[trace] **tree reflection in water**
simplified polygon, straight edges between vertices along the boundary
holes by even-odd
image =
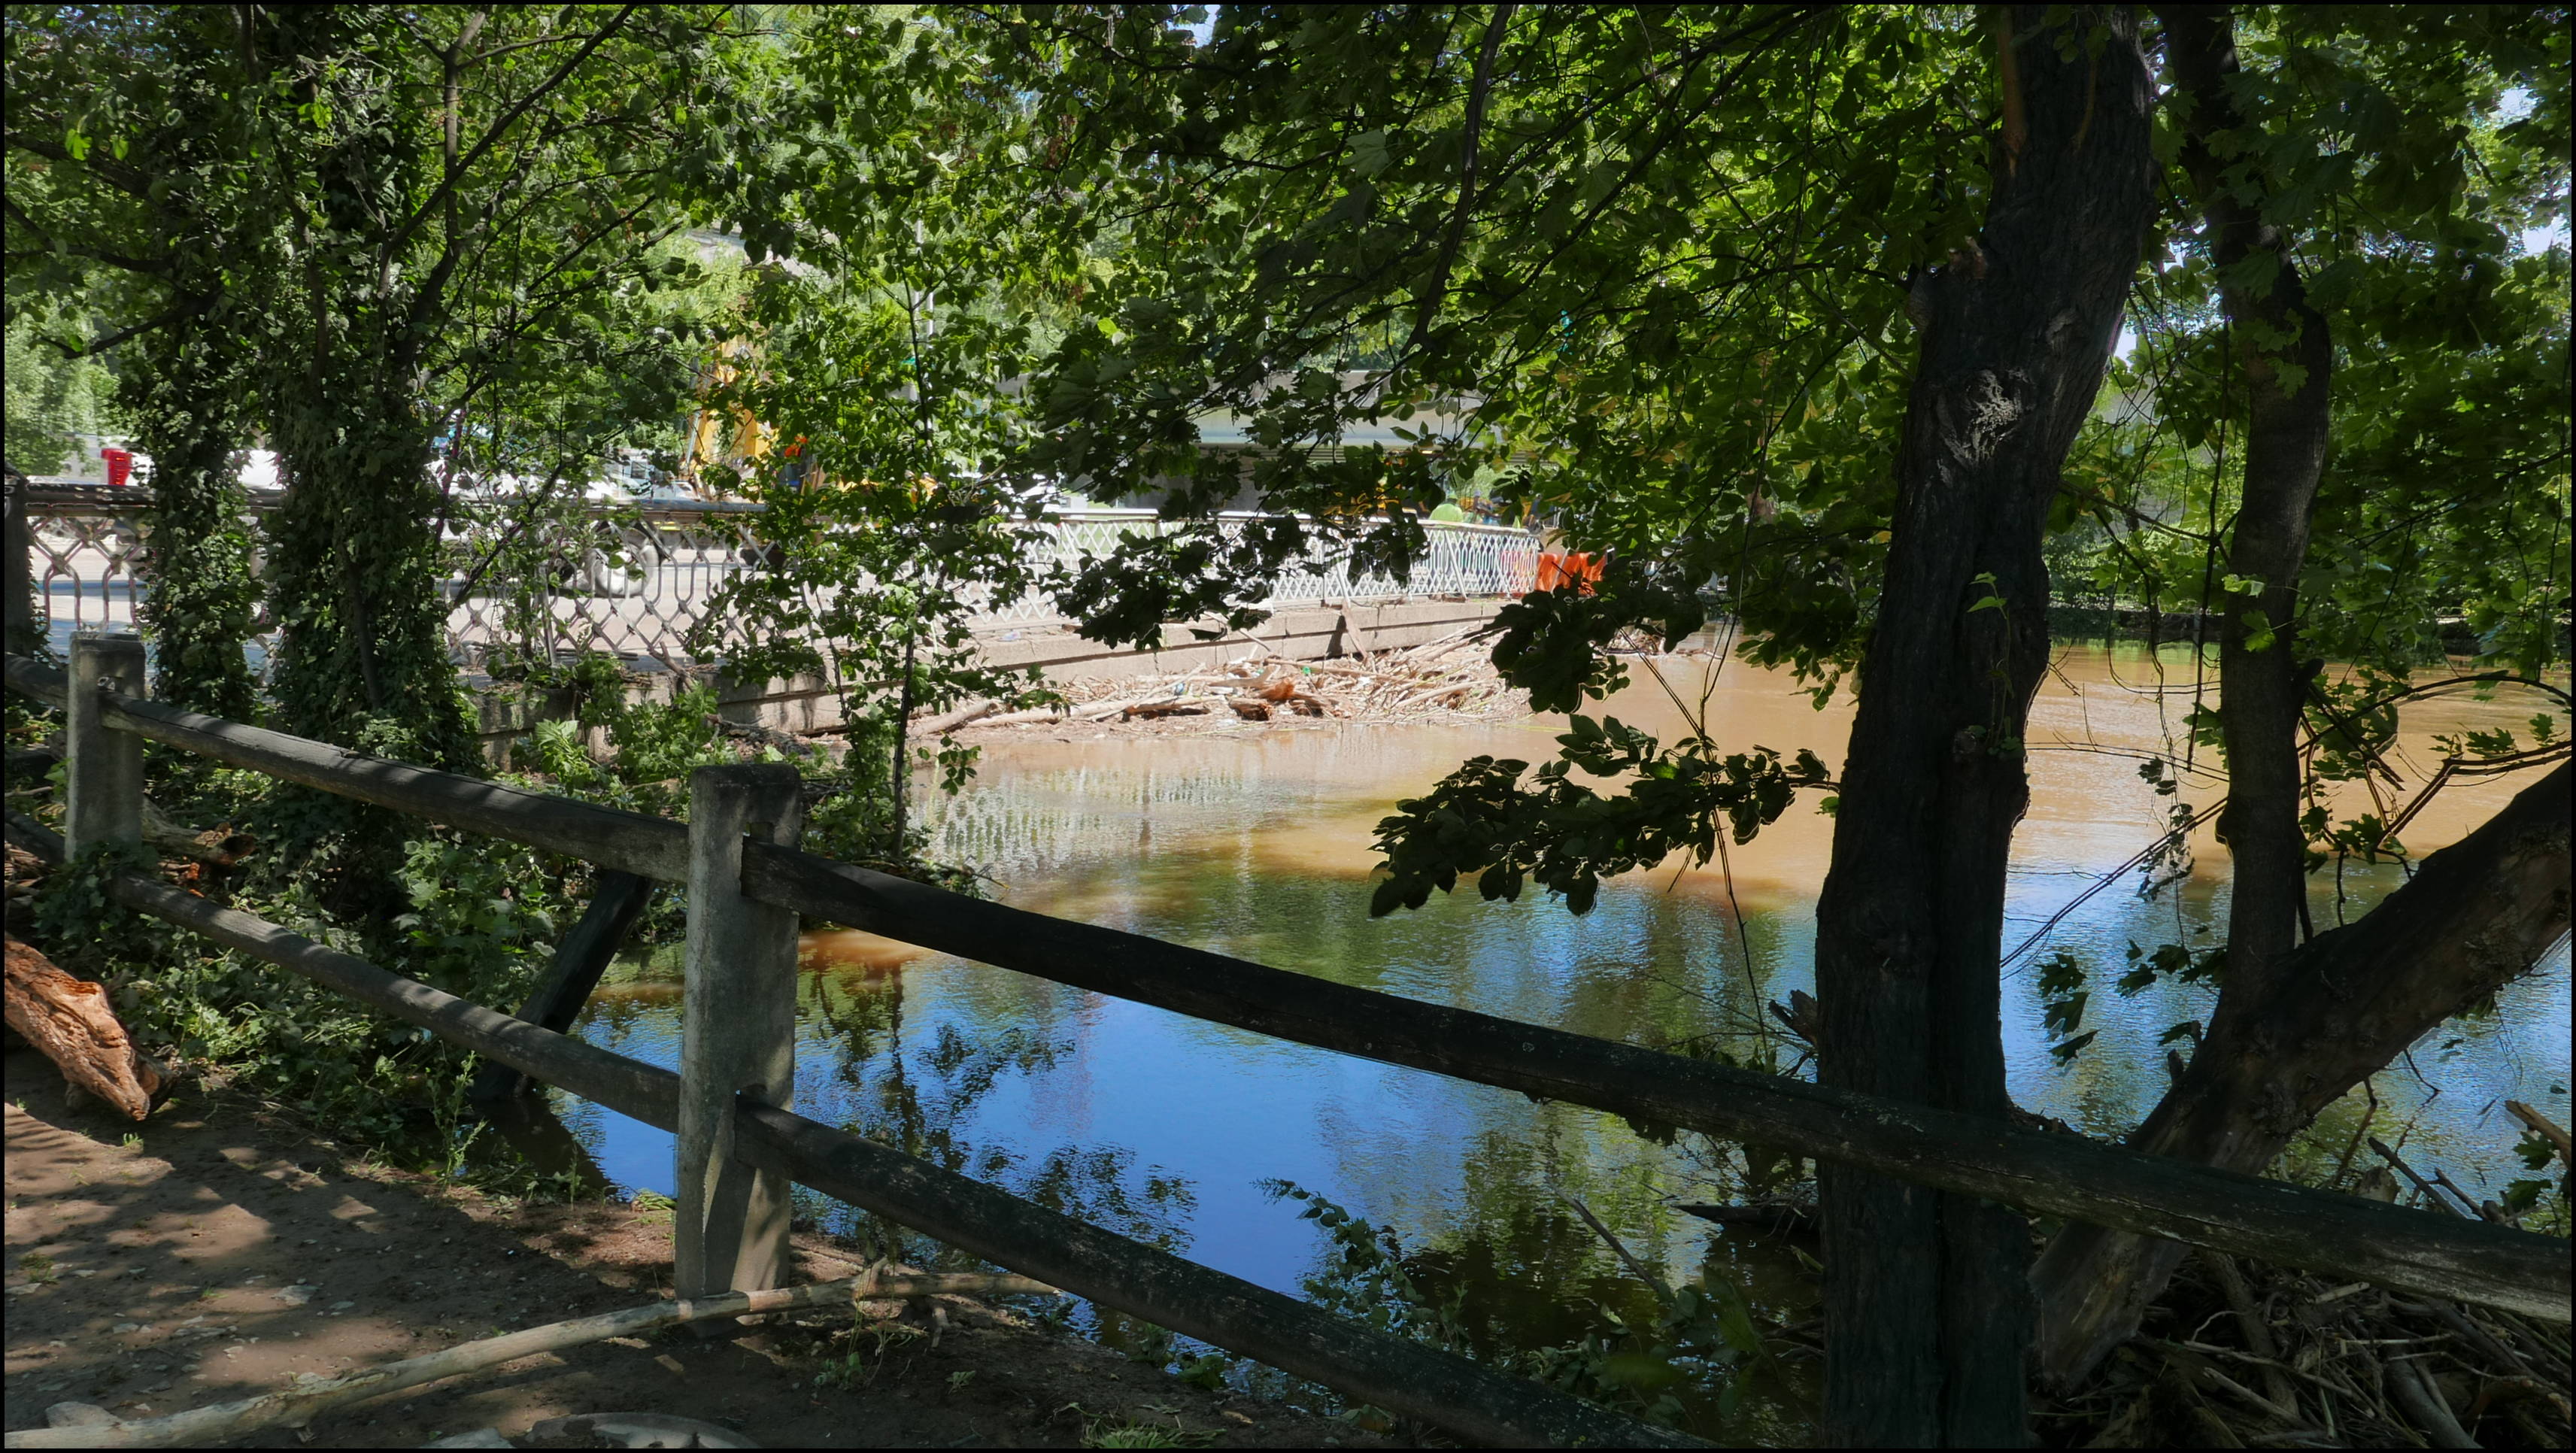
[[[1003,1187],[1034,1203],[1177,1253],[1189,1245],[1188,1221],[1198,1202],[1189,1179],[1150,1168],[1140,1174],[1132,1147],[1062,1144],[1036,1154],[977,1141],[961,1133],[981,1103],[1010,1077],[1042,1075],[1075,1051],[1072,1037],[1019,1024],[971,1034],[952,1019],[937,1023],[928,1047],[904,1045],[906,976],[899,971],[880,974],[821,973],[808,976],[800,1018],[809,1034],[821,1029],[834,1046],[833,1069],[845,1106],[865,1107],[842,1118],[842,1127],[948,1170]],[[924,1267],[981,1264],[926,1237],[854,1207],[803,1192],[818,1223],[881,1254]]]

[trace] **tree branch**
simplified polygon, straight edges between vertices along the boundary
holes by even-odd
[[[1490,92],[1492,67],[1516,4],[1499,4],[1487,26],[1471,83],[1462,129],[1459,195],[1407,342],[1394,361],[1398,369],[1413,356],[1426,339],[1447,288],[1447,280],[1462,241],[1475,196],[1479,140]]]
[[[171,266],[167,259],[137,258],[93,248],[65,246],[12,200],[0,196],[0,207],[4,207],[9,218],[36,235],[51,253],[79,256],[131,271],[153,274],[167,273]]]
[[[149,200],[151,178],[140,169],[110,160],[96,160],[74,157],[62,143],[20,131],[8,134],[5,146],[64,165],[81,168],[116,190],[141,200]]]
[[[622,27],[639,6],[627,4],[577,51],[494,123],[460,164],[443,178],[438,189],[420,204],[384,248],[387,256],[397,254],[426,219],[443,208],[445,200],[459,182],[529,109],[551,92]]]
[[[205,311],[216,300],[212,294],[183,303],[161,314],[118,331],[78,349],[69,348],[56,340],[48,338],[41,340],[70,360],[98,356],[132,338]]]

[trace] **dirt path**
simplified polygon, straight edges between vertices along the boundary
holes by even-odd
[[[141,1127],[92,1107],[67,1110],[61,1076],[34,1051],[11,1048],[6,1066],[7,1428],[43,1427],[49,1405],[76,1400],[131,1418],[165,1415],[531,1325],[639,1305],[667,1288],[668,1216],[614,1204],[516,1205],[368,1164],[246,1096],[190,1084]],[[283,1429],[233,1446],[410,1447],[487,1426],[515,1435],[547,1417],[649,1411],[723,1423],[764,1446],[1082,1446],[1316,1447],[1379,1442],[1347,1424],[1185,1385],[1103,1348],[961,1299],[942,1299],[950,1325],[933,1347],[923,1315],[887,1303],[861,1324],[842,1312],[708,1342],[686,1329],[535,1357],[423,1391],[325,1414],[303,1437]],[[818,1239],[798,1238],[805,1277],[826,1280],[856,1269]],[[1143,1442],[1140,1426],[1172,1430],[1178,1440]]]

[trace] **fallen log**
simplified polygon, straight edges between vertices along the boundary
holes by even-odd
[[[172,820],[147,798],[143,807],[143,829],[146,842],[163,852],[216,866],[231,866],[254,851],[257,845],[251,836],[224,828],[199,830],[187,827]]]
[[[911,728],[914,734],[924,737],[946,734],[964,725],[1000,712],[1001,702],[986,700],[963,708],[914,723]]]
[[[1303,670],[1314,674],[1349,678],[1368,683],[1375,683],[1411,673],[1392,672],[1381,666],[1360,667],[1325,661],[1319,662],[1299,663]],[[1279,681],[1293,682],[1295,677],[1273,678]]]
[[[1126,697],[1083,705],[1073,709],[1069,715],[1076,720],[1096,720],[1121,713],[1132,707],[1158,700],[1170,699],[1166,690],[1152,695]]]
[[[1396,702],[1386,709],[1390,711],[1401,711],[1416,705],[1435,702],[1442,698],[1461,694],[1471,689],[1467,682],[1447,685],[1436,685],[1426,690],[1416,693]]]
[[[1450,654],[1476,640],[1488,628],[1482,625],[1460,629],[1443,638],[1410,649],[1405,658],[1417,669]]]
[[[32,947],[10,936],[6,941],[6,1022],[61,1069],[67,1081],[112,1105],[137,1122],[145,1119],[167,1080],[157,1066],[134,1046],[128,1033],[109,1006],[105,986],[64,973]]]
[[[1056,708],[1041,708],[984,717],[971,724],[979,727],[1004,726],[1038,723],[1065,723],[1077,719]]]
[[[302,1427],[327,1410],[529,1357],[668,1326],[820,1305],[973,1293],[1054,1293],[1052,1286],[1016,1275],[954,1274],[869,1275],[798,1287],[681,1299],[547,1325],[469,1343],[334,1379],[317,1379],[286,1390],[155,1419],[76,1422],[65,1426],[8,1433],[6,1448],[200,1447],[273,1426]]]
[[[1173,698],[1157,701],[1140,702],[1125,708],[1120,714],[1123,721],[1141,718],[1151,719],[1181,715],[1203,715],[1208,713],[1207,703],[1202,699]]]

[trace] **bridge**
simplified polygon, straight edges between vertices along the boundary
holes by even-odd
[[[726,580],[759,566],[756,503],[652,501],[630,507],[589,509],[576,528],[548,541],[551,583],[529,612],[512,610],[516,583],[495,580],[476,568],[495,542],[474,533],[452,537],[447,634],[452,656],[471,677],[499,647],[545,660],[603,651],[641,672],[679,680],[716,670],[686,645]],[[1055,681],[1199,667],[1259,648],[1286,659],[1311,659],[1418,644],[1489,619],[1501,603],[1531,589],[1541,552],[1538,535],[1513,527],[1426,521],[1429,551],[1408,580],[1352,569],[1322,550],[1282,571],[1264,605],[1272,619],[1250,632],[1210,642],[1175,622],[1158,649],[1142,651],[1083,640],[1043,595],[991,603],[972,623],[986,659],[1000,666],[1034,666]],[[75,630],[134,630],[137,601],[150,589],[145,552],[154,503],[149,488],[41,478],[13,492],[12,561],[25,575],[56,657],[62,657]],[[814,729],[839,722],[838,695],[821,679],[732,682],[717,675],[727,717],[787,729]],[[1080,508],[1051,513],[1039,527],[1041,564],[1070,563],[1114,550],[1123,534],[1172,530],[1149,509]],[[261,490],[250,498],[254,523],[282,503],[281,493]],[[513,735],[525,727],[495,710],[486,735]],[[275,637],[265,630],[250,643],[255,659],[264,658]],[[1229,513],[1219,526],[1234,531],[1260,516]]]

